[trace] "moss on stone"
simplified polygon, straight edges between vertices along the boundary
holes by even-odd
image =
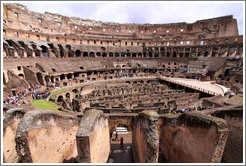
[[[158,120],[158,113],[156,111],[152,111],[148,110],[146,111],[142,111],[141,114],[144,118],[152,120]]]

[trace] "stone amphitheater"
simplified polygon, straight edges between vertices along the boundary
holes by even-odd
[[[3,129],[3,163],[107,163],[111,162],[162,163],[243,163],[243,36],[238,33],[237,21],[232,15],[204,20],[199,20],[193,23],[151,24],[128,24],[110,23],[65,16],[46,12],[42,14],[31,11],[21,4],[9,3],[3,3],[3,49],[2,53],[3,61],[3,106],[2,111]],[[124,147],[120,149],[120,142],[115,139],[116,131],[124,138]],[[125,132],[120,132],[118,128],[123,128]]]

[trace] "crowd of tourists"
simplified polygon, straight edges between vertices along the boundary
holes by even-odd
[[[195,111],[196,110],[201,111],[207,108],[203,106],[197,106],[199,107],[195,107],[183,109],[174,111],[173,113],[183,113],[191,111]],[[213,106],[209,106],[208,109],[211,109],[212,107]]]
[[[49,96],[49,92],[50,91],[46,90],[43,92],[39,92],[38,89],[42,88],[42,85],[38,84],[36,85],[32,88],[28,88],[20,92],[15,96],[8,96],[6,100],[2,102],[6,104],[21,105],[26,104],[25,101],[20,102],[18,102],[22,99],[26,97],[31,95],[33,99],[33,100],[38,99],[44,99],[48,97]]]

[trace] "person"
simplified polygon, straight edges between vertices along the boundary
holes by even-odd
[[[123,140],[124,140],[122,136],[120,139],[120,148],[123,149]]]
[[[118,132],[116,130],[115,141],[118,140],[119,140],[118,137]]]
[[[112,130],[110,130],[110,141],[112,137],[113,132],[112,134]]]

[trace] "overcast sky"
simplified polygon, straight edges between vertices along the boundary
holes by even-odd
[[[160,24],[171,23],[184,22],[191,23],[197,20],[206,19],[228,15],[232,15],[236,19],[238,23],[239,33],[241,36],[243,33],[243,8],[244,4],[241,2],[198,2],[167,2],[163,1],[151,2],[118,2],[72,2],[57,2],[40,1],[36,2],[26,2],[20,4],[26,5],[28,9],[36,12],[43,13],[46,11],[48,12],[57,13],[68,16],[74,16],[86,19],[90,19],[107,22],[130,23],[143,23]]]

